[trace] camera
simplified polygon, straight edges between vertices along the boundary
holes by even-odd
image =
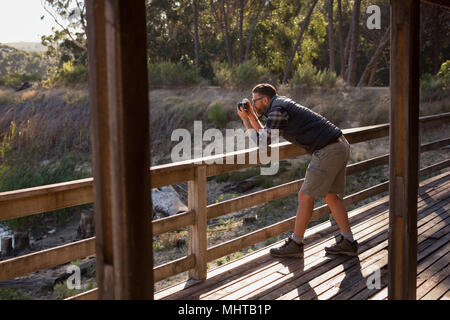
[[[245,110],[249,110],[250,101],[248,99],[244,98],[241,102],[238,103],[237,107],[240,112],[241,110],[241,108]]]

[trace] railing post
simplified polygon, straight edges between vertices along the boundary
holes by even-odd
[[[195,224],[189,227],[189,247],[188,254],[191,255],[191,254],[195,255],[195,268],[189,271],[189,279],[202,280],[206,279],[207,271],[207,263],[206,259],[207,249],[207,236],[206,231],[207,225],[206,180],[206,165],[200,165],[195,168],[194,180],[188,181],[188,204],[189,210],[195,210]]]

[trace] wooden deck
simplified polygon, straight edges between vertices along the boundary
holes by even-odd
[[[355,238],[360,244],[358,257],[325,256],[324,247],[334,243],[339,231],[336,225],[330,222],[326,222],[309,229],[305,236],[305,259],[274,259],[268,253],[270,248],[279,246],[283,241],[210,271],[206,280],[201,282],[185,282],[154,294],[156,299],[214,300],[279,299],[287,300],[294,299],[387,299],[387,277],[389,208],[388,196],[349,212],[350,222]],[[420,183],[418,203],[418,259],[417,282],[417,299],[450,299],[450,181],[450,170]],[[376,282],[377,274],[380,281]]]

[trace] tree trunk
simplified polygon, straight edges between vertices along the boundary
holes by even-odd
[[[244,57],[244,62],[248,61],[249,53],[254,32],[259,17],[261,13],[265,3],[265,0],[260,0],[260,4],[258,10],[253,19],[251,28],[250,30]]]
[[[223,20],[224,24],[223,33],[225,41],[226,51],[229,66],[231,69],[233,65],[232,52],[230,40],[229,31],[228,15],[227,12],[225,5],[225,0],[221,0],[221,7],[223,15]]]
[[[358,50],[359,42],[359,18],[360,12],[361,0],[355,0],[354,5],[352,18],[351,33],[351,40],[349,60],[348,64],[348,68],[347,83],[353,86],[355,81],[356,75],[356,66]]]
[[[329,0],[328,5],[328,27],[329,47],[329,68],[331,72],[335,72],[335,46],[333,24],[333,0]]]
[[[344,78],[345,70],[345,66],[344,47],[343,30],[342,11],[341,4],[341,0],[337,0],[338,2],[338,9],[339,29],[339,37],[340,57],[340,76]]]
[[[291,55],[285,70],[282,82],[284,85],[287,81],[287,77],[288,77],[291,66],[296,53],[300,45],[302,37],[306,29],[308,28],[311,16],[316,4],[317,4],[318,0],[314,0],[313,4],[311,6],[307,15],[303,21],[300,31],[300,32],[296,40],[296,42],[292,50]]]
[[[199,14],[198,9],[198,0],[193,0],[193,10],[194,30],[194,47],[195,65],[198,69],[200,66],[200,46],[199,33],[198,18]]]
[[[350,47],[351,32],[351,28],[350,28],[347,34],[345,47],[344,54],[344,80],[348,79],[347,78],[348,70],[348,65],[345,63],[348,62]]]
[[[372,87],[374,82],[375,75],[377,71],[376,68],[373,68],[370,74],[368,85],[370,87]]]
[[[366,79],[371,71],[375,70],[381,57],[384,50],[389,44],[390,40],[390,28],[391,30],[390,26],[386,31],[381,40],[378,47],[375,52],[372,56],[361,77],[358,83],[358,87],[359,87],[363,86]]]
[[[240,0],[239,3],[239,58],[239,63],[240,65],[243,61],[244,46],[243,31],[244,10],[245,5],[244,0]]]

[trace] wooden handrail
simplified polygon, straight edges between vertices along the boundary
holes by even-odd
[[[40,213],[52,211],[64,208],[86,204],[93,202],[93,178],[85,179],[37,187],[0,193],[0,221],[7,220]],[[194,179],[194,172],[195,162],[203,159],[192,160],[151,167],[152,188],[188,181]],[[343,131],[349,143],[356,143],[387,136],[389,132],[389,124],[378,125],[351,129],[344,129]],[[257,164],[237,165],[225,165],[212,164],[207,166],[207,177],[255,166]],[[288,142],[279,143],[280,160],[296,157],[306,153],[303,149]],[[430,126],[447,122],[450,118],[450,113],[444,113],[420,118],[422,126]],[[251,152],[256,152],[253,148],[219,156],[226,162],[226,157],[232,156],[236,157],[241,154],[245,154],[248,160]]]
[[[191,276],[200,279],[206,277],[206,263],[222,256],[242,249],[248,246],[292,229],[295,217],[288,219],[217,246],[210,248],[203,247],[202,243],[206,243],[206,224],[204,219],[210,219],[251,206],[266,202],[298,192],[303,180],[298,180],[219,203],[209,205],[203,204],[206,192],[206,177],[258,165],[254,164],[241,165],[197,164],[201,159],[151,167],[152,187],[190,181],[190,211],[152,222],[153,234],[157,235],[191,225],[189,244],[194,243],[189,249],[188,256],[154,268],[154,280],[158,281],[191,269]],[[0,220],[6,220],[83,204],[91,203],[93,199],[92,191],[93,178],[0,193]],[[95,254],[95,237],[84,240],[6,260],[0,262],[0,281],[12,278]],[[367,127],[343,130],[348,142],[355,143],[380,138],[389,135],[389,125],[383,124]],[[346,166],[348,175],[364,171],[377,166],[389,164],[389,155],[384,155]],[[346,206],[388,190],[388,182],[386,182],[343,198]],[[286,142],[278,144],[280,160],[286,159],[305,154],[305,150]],[[421,124],[426,126],[447,122],[450,118],[450,113],[421,117]],[[445,160],[421,170],[419,175],[423,176],[450,166],[450,160]],[[450,137],[422,145],[421,152],[432,150],[450,144]],[[248,158],[257,149],[249,149],[218,156],[226,164],[226,158],[231,156],[236,157],[243,154]],[[314,210],[313,220],[329,215],[329,207],[323,206]],[[88,294],[79,296],[93,297],[96,295],[96,289]],[[199,214],[203,210],[204,218],[199,220]]]

